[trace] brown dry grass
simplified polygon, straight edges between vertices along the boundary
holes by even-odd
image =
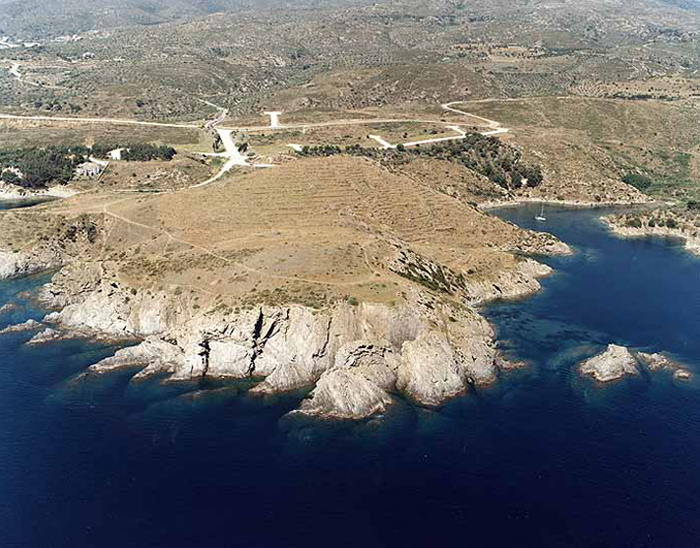
[[[410,247],[419,253],[461,271],[470,270],[476,278],[513,267],[517,259],[502,249],[523,236],[517,228],[480,212],[466,204],[401,173],[393,173],[366,159],[342,156],[330,158],[300,160],[280,168],[242,172],[204,188],[159,195],[129,196],[93,192],[40,208],[43,215],[67,218],[83,213],[102,219],[105,227],[93,251],[94,257],[116,261],[121,279],[136,286],[195,290],[208,298],[223,297],[234,307],[262,303],[298,302],[319,308],[337,299],[350,298],[378,302],[397,302],[409,282],[387,270],[398,246]]]

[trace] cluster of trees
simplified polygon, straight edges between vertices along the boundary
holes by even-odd
[[[304,156],[321,157],[344,153],[352,155],[383,159],[400,159],[410,155],[414,155],[441,159],[461,164],[487,177],[493,182],[508,190],[516,189],[526,186],[534,188],[543,182],[543,173],[540,166],[522,163],[519,149],[501,142],[498,138],[484,136],[477,133],[467,134],[464,139],[426,146],[406,148],[401,144],[395,149],[388,150],[363,147],[357,144],[348,146],[343,149],[334,145],[304,146],[299,154]]]
[[[169,161],[176,155],[176,150],[169,146],[162,146],[150,144],[102,144],[94,144],[92,148],[92,153],[95,157],[104,159],[108,157],[109,152],[116,149],[122,149],[121,159],[128,161],[140,161],[163,160]]]
[[[647,190],[652,184],[652,180],[647,176],[642,174],[635,173],[631,173],[622,177],[622,181],[636,188],[641,191]]]
[[[84,161],[85,153],[88,149],[84,147],[71,148],[50,146],[43,148],[0,149],[0,168],[17,168],[22,174],[22,178],[12,171],[3,171],[1,178],[4,182],[27,188],[41,188],[52,182],[64,184],[70,181],[77,166]]]
[[[325,157],[340,154],[344,151],[339,146],[331,145],[311,146],[305,145],[299,153],[300,155],[312,157]],[[363,150],[373,150],[371,149],[364,149],[358,145],[353,145],[345,148],[345,152],[351,154],[356,149]]]
[[[540,166],[522,163],[521,153],[518,149],[504,143],[497,138],[483,135],[476,133],[471,133],[461,140],[452,141],[427,147],[419,147],[411,148],[410,152],[417,155],[437,158],[458,163],[485,176],[503,188],[510,190],[520,188],[524,185],[535,188],[543,182],[543,174]]]
[[[109,152],[117,148],[124,148],[121,159],[129,161],[170,160],[175,156],[176,152],[172,147],[146,144],[140,144],[119,146],[112,144],[95,144],[91,148],[86,146],[63,147],[51,146],[41,148],[37,147],[12,149],[0,149],[0,181],[26,188],[42,188],[51,183],[66,184],[72,179],[78,165],[88,160],[89,157],[106,158]],[[21,178],[14,170],[21,172]]]

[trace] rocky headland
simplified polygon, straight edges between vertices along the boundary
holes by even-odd
[[[513,253],[570,254],[568,247],[550,235],[528,232],[470,208],[453,222],[472,216],[479,221],[472,233],[434,229],[439,245],[427,246],[425,240],[407,242],[398,231],[371,233],[363,221],[352,220],[364,242],[364,252],[343,251],[344,269],[356,268],[358,281],[311,281],[315,273],[283,275],[279,266],[269,274],[254,262],[256,256],[246,250],[244,266],[236,256],[214,253],[181,237],[156,240],[142,220],[136,229],[105,214],[65,215],[58,205],[50,205],[47,212],[6,212],[1,219],[14,243],[22,236],[31,243],[0,252],[0,278],[10,278],[55,268],[51,281],[41,288],[37,297],[51,312],[42,320],[15,329],[37,331],[27,344],[46,344],[65,338],[86,337],[135,342],[89,368],[85,375],[103,374],[122,368],[135,369],[135,380],[156,375],[168,382],[183,382],[207,378],[250,379],[255,381],[252,394],[268,394],[310,387],[311,392],[294,413],[320,417],[360,419],[385,411],[398,394],[425,406],[436,406],[457,395],[495,382],[500,373],[513,367],[498,354],[493,328],[478,312],[478,304],[501,298],[521,298],[540,289],[539,278],[549,274],[550,267]],[[234,291],[254,279],[256,284],[233,295],[202,281],[203,274],[215,281],[229,275]],[[453,234],[479,242],[479,246],[460,251],[450,243]],[[143,255],[147,244],[161,250],[174,249],[172,263],[161,254]],[[307,251],[301,266],[309,271],[313,257]],[[183,271],[189,267],[193,272],[184,284]],[[274,257],[279,257],[279,247],[289,245],[275,242]],[[361,297],[347,297],[348,288]],[[342,217],[343,231],[350,222]]]
[[[200,308],[191,293],[140,291],[119,282],[108,264],[68,264],[41,290],[40,298],[47,306],[60,310],[47,316],[47,323],[54,325],[31,340],[32,344],[60,338],[60,332],[84,334],[89,331],[100,337],[138,339],[142,341],[90,367],[89,373],[104,373],[119,368],[140,368],[137,379],[162,374],[169,381],[188,381],[205,377],[259,380],[251,392],[263,394],[314,386],[309,398],[304,401],[297,412],[317,416],[359,419],[382,411],[391,403],[393,394],[399,393],[423,405],[434,406],[469,389],[494,383],[504,363],[497,353],[493,330],[472,306],[491,298],[524,296],[540,288],[536,278],[548,274],[551,269],[532,260],[523,260],[515,271],[499,274],[489,286],[484,281],[459,287],[463,302],[445,299],[419,285],[406,289],[404,303],[395,304],[339,302],[321,311],[298,305],[278,306],[257,306],[236,310],[224,307]],[[446,283],[442,273],[432,276],[435,284]],[[425,267],[423,283],[429,280],[430,265]]]
[[[676,207],[668,207],[653,210],[629,212],[617,215],[607,216],[601,219],[613,233],[621,237],[642,237],[655,236],[676,238],[683,241],[685,249],[690,253],[700,256],[700,217],[695,209]]]

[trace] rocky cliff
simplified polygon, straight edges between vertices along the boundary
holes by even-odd
[[[551,235],[524,231],[472,209],[458,206],[448,229],[395,235],[403,230],[354,225],[352,234],[341,217],[343,236],[358,240],[337,256],[328,242],[306,243],[297,260],[293,254],[299,239],[268,243],[271,231],[261,227],[260,248],[246,247],[237,252],[212,251],[208,246],[216,231],[198,234],[204,224],[201,215],[188,224],[178,215],[176,221],[194,231],[188,238],[201,237],[205,247],[156,225],[130,221],[125,215],[105,217],[106,205],[102,214],[2,216],[0,222],[25,239],[24,251],[5,252],[1,276],[11,277],[49,268],[60,268],[40,292],[40,298],[52,311],[30,344],[44,344],[70,336],[136,340],[136,344],[92,366],[89,373],[98,374],[120,368],[137,368],[136,378],[162,374],[169,382],[218,377],[256,381],[251,393],[266,394],[311,387],[312,391],[296,412],[308,415],[355,419],[381,412],[399,395],[432,407],[467,390],[494,382],[501,370],[509,367],[497,353],[492,328],[474,307],[490,299],[523,297],[540,289],[538,278],[550,274],[551,268],[513,253],[568,253],[568,248]],[[151,223],[151,209],[141,211],[141,200],[121,199]],[[311,271],[313,257],[327,251],[312,274],[294,268],[300,265]],[[437,195],[437,205],[454,207],[452,201]],[[228,223],[217,217],[217,229]],[[333,279],[330,271],[343,268]]]
[[[482,282],[461,288],[465,297],[463,302],[441,297],[438,292],[412,284],[405,293],[405,302],[395,304],[339,302],[320,311],[301,306],[262,306],[235,310],[214,305],[200,307],[188,292],[137,290],[118,281],[113,265],[107,262],[66,265],[41,291],[41,300],[57,311],[46,318],[56,329],[119,338],[137,337],[143,341],[91,366],[90,373],[101,373],[124,367],[141,369],[136,378],[159,374],[171,381],[183,381],[206,377],[259,380],[252,393],[273,393],[311,386],[315,387],[297,412],[309,415],[342,418],[363,418],[386,409],[395,394],[401,394],[423,405],[434,406],[469,389],[494,382],[502,362],[497,354],[492,328],[468,303],[501,296],[519,296],[539,289],[536,277],[548,274],[550,269],[530,260],[523,260],[515,270],[501,273],[490,283]]]

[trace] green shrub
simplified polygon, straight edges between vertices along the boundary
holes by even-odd
[[[652,180],[648,176],[641,174],[634,173],[630,173],[622,177],[622,181],[636,188],[641,191],[645,191],[651,186]]]

